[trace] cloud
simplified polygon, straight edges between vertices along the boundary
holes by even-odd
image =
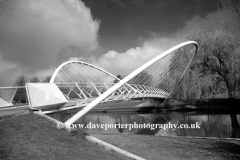
[[[162,37],[164,38],[160,38],[148,40],[147,39],[141,47],[132,48],[128,50],[124,53],[118,53],[115,51],[110,51],[105,54],[98,59],[97,61],[93,62],[92,63],[98,66],[100,66],[104,68],[108,71],[114,74],[117,74],[126,75],[130,73],[134,70],[139,67],[143,64],[160,54],[169,48],[179,43],[181,39],[175,38],[168,38]]]
[[[176,45],[180,43],[185,41],[185,37],[192,32],[200,29],[213,30],[220,28],[218,21],[221,15],[221,12],[212,12],[204,18],[199,16],[195,16],[190,20],[186,22],[184,27],[178,30],[174,33],[170,34],[167,36],[162,36],[156,33],[152,33],[153,37],[149,39],[145,39],[141,46],[133,48],[128,49],[125,53],[119,53],[113,50],[109,51],[105,54],[97,58],[85,58],[81,57],[80,60],[86,61],[95,65],[99,67],[103,68],[113,74],[117,75],[119,74],[125,76],[127,75],[145,63],[159,54]]]
[[[131,48],[124,52],[119,52],[111,50],[103,55],[97,56],[95,51],[100,48],[98,45],[98,31],[100,24],[99,20],[94,20],[90,12],[90,9],[85,6],[83,2],[76,0],[43,0],[39,1],[33,0],[4,0],[0,2],[0,68],[0,86],[13,84],[16,77],[22,74],[29,75],[46,76],[51,74],[58,65],[69,58],[73,60],[77,59],[88,62],[104,69],[116,75],[120,74],[124,76],[128,74],[157,55],[177,44],[183,41],[185,35],[195,30],[202,29],[212,30],[219,28],[217,20],[219,17],[219,12],[213,12],[203,18],[199,16],[195,16],[190,20],[185,22],[185,26],[179,29],[174,33],[165,36],[152,32],[152,38],[142,40],[138,47]]]
[[[176,33],[172,34],[175,36],[180,36],[190,34],[190,33],[195,31],[199,29],[204,29],[210,31],[218,29],[222,28],[221,27],[220,23],[221,19],[222,14],[223,15],[222,11],[216,11],[209,14],[204,18],[197,15],[195,16],[190,20],[185,22],[185,26],[184,27],[177,30]]]
[[[10,84],[8,83],[11,82],[13,83],[12,79],[14,79],[16,74],[20,73],[19,72],[19,71],[16,66],[17,65],[12,64],[2,60],[1,57],[1,53],[0,55],[0,82],[1,86],[5,86]]]
[[[88,52],[98,48],[98,30],[100,25],[100,21],[94,20],[90,12],[90,9],[85,6],[84,3],[78,0],[42,0],[38,1],[34,0],[4,0],[0,2],[0,48],[1,62],[5,62],[9,64],[14,64],[17,69],[22,71],[26,74],[32,74],[42,70],[48,69],[60,63],[59,61],[63,59],[62,57],[73,55],[75,50],[79,50]],[[64,49],[68,48],[71,50],[66,53],[60,53]]]
[[[125,3],[120,0],[111,0],[112,3],[114,3],[123,8],[126,8],[125,4],[123,4]]]

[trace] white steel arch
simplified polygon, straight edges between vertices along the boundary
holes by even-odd
[[[85,62],[79,61],[68,61],[63,63],[54,71],[49,83],[53,83],[57,84],[60,89],[66,97],[70,100],[78,101],[80,105],[87,104],[84,102],[88,101],[89,104],[90,99],[92,100],[103,93],[110,88],[117,82],[121,80],[112,74],[100,68]],[[128,84],[125,84],[122,88],[112,94],[106,101],[123,99],[123,96],[125,99],[130,98],[129,94],[132,93],[138,93],[138,91]],[[97,79],[102,76],[104,76],[105,80],[99,82],[93,80],[97,78]],[[81,78],[84,79],[84,76],[86,81],[84,81],[76,82]],[[73,68],[79,73],[74,73]],[[73,64],[78,64],[75,66],[70,66]],[[93,70],[89,70],[89,68],[92,68]],[[77,80],[73,78],[78,78],[78,80]],[[83,76],[80,78],[79,75]],[[84,73],[84,70],[88,70],[86,71]],[[86,69],[85,67],[81,66],[86,66]],[[60,78],[60,82],[58,81]],[[72,75],[69,74],[72,73]],[[98,72],[95,71],[100,71]],[[109,79],[110,76],[110,81]],[[59,78],[58,80],[56,79]]]
[[[142,72],[162,59],[170,55],[176,51],[180,50],[179,52],[181,53],[177,53],[181,55],[183,54],[184,50],[181,50],[183,47],[188,46],[194,46],[193,50],[189,51],[190,52],[191,52],[189,57],[181,57],[184,61],[184,59],[189,58],[189,61],[186,61],[188,62],[181,64],[186,66],[184,66],[179,67],[183,69],[181,69],[181,75],[177,75],[178,77],[175,81],[175,83],[170,83],[172,84],[176,84],[176,82],[180,80],[183,76],[187,70],[191,63],[195,54],[197,53],[198,48],[198,44],[194,41],[187,41],[175,46],[160,54],[137,69],[130,74],[126,77],[110,88],[105,92],[94,100],[68,120],[65,123],[65,125],[70,125],[72,124],[81,117],[89,111],[106,98],[121,87],[140,73]],[[177,65],[173,67],[177,68],[179,66]],[[170,61],[174,64],[176,62]],[[170,88],[171,89],[170,91],[174,90],[171,88]],[[177,59],[174,61],[178,61]]]
[[[103,72],[116,79],[116,80],[120,80],[120,79],[108,72],[98,67],[88,63],[81,61],[73,60],[71,61],[67,61],[63,63],[56,69],[52,75],[49,83],[54,83],[54,82],[59,71],[65,66],[72,63],[76,63],[85,65],[96,69]]]

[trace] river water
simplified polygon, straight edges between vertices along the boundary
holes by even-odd
[[[126,133],[139,134],[159,136],[181,136],[204,137],[233,138],[240,138],[240,130],[236,128],[239,122],[240,124],[240,114],[221,114],[197,112],[172,112],[150,113],[143,114],[122,112],[112,112],[108,113],[96,112],[90,112],[74,123],[79,124],[84,124],[84,127],[89,127],[86,129],[88,133]],[[63,122],[64,122],[74,115],[74,112],[68,112],[50,114],[48,115],[52,117]],[[133,124],[130,130],[130,126],[122,126],[119,124]],[[104,128],[108,126],[106,124],[113,128]],[[173,124],[178,127],[174,128]],[[103,123],[104,125],[98,125]],[[109,125],[111,124],[116,124],[114,125]]]

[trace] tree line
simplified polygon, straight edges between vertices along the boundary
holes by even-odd
[[[51,76],[48,76],[41,80],[39,77],[35,76],[28,79],[28,77],[24,75],[22,75],[18,77],[13,85],[14,86],[25,86],[27,82],[28,84],[28,82],[35,83],[49,83],[49,82],[51,78]]]
[[[186,40],[192,40],[196,41],[199,45],[199,49],[197,54],[194,59],[188,71],[183,78],[178,84],[175,89],[173,93],[173,97],[178,99],[183,100],[190,102],[194,102],[196,100],[205,100],[213,97],[217,95],[227,95],[228,98],[234,98],[239,97],[240,89],[240,21],[240,2],[236,0],[229,0],[225,1],[222,1],[223,9],[222,19],[218,20],[221,24],[223,29],[209,32],[205,30],[199,30],[186,36]]]
[[[44,83],[48,83],[50,80],[51,76],[49,76],[45,77],[41,82],[40,78],[39,78],[35,76],[28,79],[28,77],[24,75],[22,75],[18,77],[13,85],[14,87],[18,87],[15,94],[13,99],[13,103],[26,103],[28,102],[26,90],[25,88],[20,88],[23,87],[29,82],[34,83],[40,83],[40,82]]]

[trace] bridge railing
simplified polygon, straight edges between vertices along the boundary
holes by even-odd
[[[56,84],[63,94],[69,101],[65,108],[69,107],[70,108],[74,106],[79,107],[84,106],[91,102],[110,88],[116,84],[114,83],[80,83],[74,82],[76,83],[58,83]],[[144,98],[151,97],[166,98],[169,94],[159,89],[148,86],[132,84],[125,84],[118,89],[101,102],[107,102],[119,100],[129,100],[135,98]],[[0,87],[0,107],[16,106],[21,105],[29,105],[25,85],[20,87]]]
[[[105,92],[110,88],[116,84],[114,83],[79,83],[75,82],[77,83],[58,83],[56,84],[62,92],[67,98],[67,99],[76,100],[84,100],[96,98]],[[132,84],[125,84],[119,88],[106,98],[104,101],[108,101],[112,99],[115,100],[123,99],[127,99],[141,97],[161,97],[163,98],[169,96],[169,93],[166,92],[157,88],[152,87],[148,86]]]
[[[131,86],[135,89],[136,89],[137,92],[135,93],[136,95],[134,96],[139,97],[154,97],[165,98],[169,96],[169,93],[166,92],[158,88],[153,87],[149,86],[134,84],[128,84]]]

